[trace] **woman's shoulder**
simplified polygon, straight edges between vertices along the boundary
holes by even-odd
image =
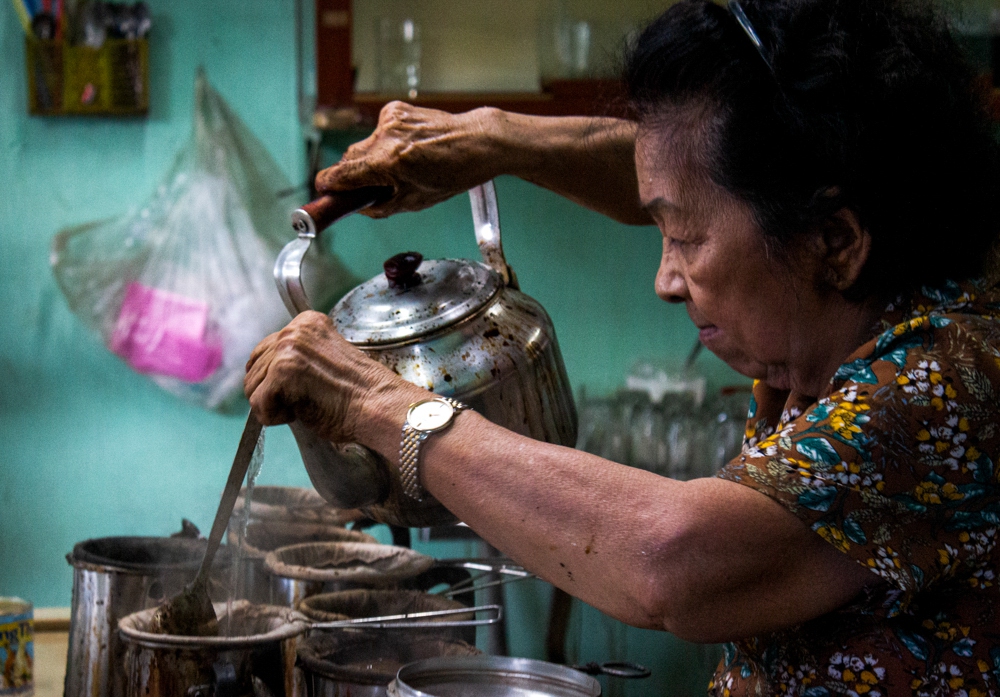
[[[887,382],[905,383],[908,373],[937,372],[954,369],[974,377],[974,382],[985,380],[1000,384],[1000,290],[981,281],[970,281],[963,283],[949,282],[938,287],[921,289],[889,304],[881,319],[876,336],[856,351],[838,370],[831,383],[830,394],[847,384],[878,385]],[[987,369],[987,376],[969,372],[978,367]]]

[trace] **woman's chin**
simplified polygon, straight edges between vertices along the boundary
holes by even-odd
[[[742,375],[754,379],[766,380],[769,372],[766,365],[752,358],[731,342],[724,340],[724,336],[720,331],[709,341],[701,340],[705,347],[731,368]]]

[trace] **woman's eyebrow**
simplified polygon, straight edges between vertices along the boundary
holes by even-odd
[[[640,207],[650,213],[656,210],[661,210],[676,211],[681,208],[676,203],[661,196],[658,196],[647,201],[640,201]]]

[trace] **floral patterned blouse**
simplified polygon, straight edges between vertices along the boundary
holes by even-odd
[[[876,574],[880,579],[848,606],[794,628],[729,644],[709,691],[719,697],[770,695],[900,697],[1000,695],[1000,591],[996,545],[1000,512],[1000,292],[977,283],[949,283],[940,289],[927,289],[889,306],[873,338],[842,364],[819,402],[755,384],[742,455],[723,468],[718,476],[754,488],[784,505],[826,541]]]

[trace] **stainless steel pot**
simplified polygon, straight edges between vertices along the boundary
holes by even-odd
[[[577,670],[551,663],[531,659],[490,656],[473,657],[446,657],[421,660],[402,667],[386,691],[390,697],[466,697],[470,695],[481,697],[600,697],[601,687],[597,680]]]
[[[183,589],[194,577],[205,551],[205,541],[180,538],[136,537],[110,537],[83,541],[77,544],[66,559],[74,568],[71,621],[64,697],[124,697],[127,688],[120,668],[125,653],[117,629],[119,619],[137,611],[157,606]],[[212,578],[223,581],[226,577],[225,560],[220,557],[217,561],[219,573]],[[227,590],[213,584],[215,598],[224,597]]]
[[[226,636],[182,636],[154,634],[147,631],[155,609],[134,613],[122,619],[118,624],[126,649],[124,661],[119,670],[127,684],[126,697],[241,697],[253,695],[270,695],[276,697],[293,694],[293,669],[297,638],[308,629],[304,617],[288,608],[254,605],[246,601],[237,601],[227,608],[227,603],[216,603],[215,608],[221,628],[229,630]]]
[[[346,339],[411,382],[436,393],[463,401],[488,419],[511,430],[539,440],[573,446],[576,441],[576,409],[551,321],[540,304],[519,291],[517,281],[503,254],[495,190],[492,181],[470,190],[475,232],[484,263],[449,259],[424,261],[418,253],[401,254],[385,263],[386,272],[350,291],[329,314]],[[297,421],[291,425],[310,478],[320,494],[338,508],[360,508],[374,520],[402,526],[429,526],[455,522],[455,518],[429,495],[419,502],[405,496],[396,468],[391,468],[378,454],[356,444],[332,444],[321,439]],[[301,260],[315,237],[328,225],[386,195],[384,191],[372,189],[322,199],[294,212],[293,223],[300,237],[286,246],[276,262],[275,275],[282,298],[293,315],[310,308],[301,280]]]
[[[406,632],[381,634],[337,632],[332,634],[316,634],[299,642],[297,665],[304,671],[306,694],[310,697],[385,697],[388,685],[402,665],[425,658],[445,656],[473,656],[481,654],[475,647],[459,640]]]
[[[246,505],[246,489],[242,489],[234,508],[228,533],[228,543],[237,547],[239,563],[238,581],[252,591],[242,595],[253,602],[286,604],[280,600],[274,601],[271,594],[271,579],[264,566],[264,559],[268,552],[281,547],[304,542],[349,540],[375,542],[374,538],[358,531],[346,530],[344,524],[359,517],[359,512],[333,508],[314,489],[265,485],[254,487],[249,509]],[[239,534],[246,522],[245,535]]]

